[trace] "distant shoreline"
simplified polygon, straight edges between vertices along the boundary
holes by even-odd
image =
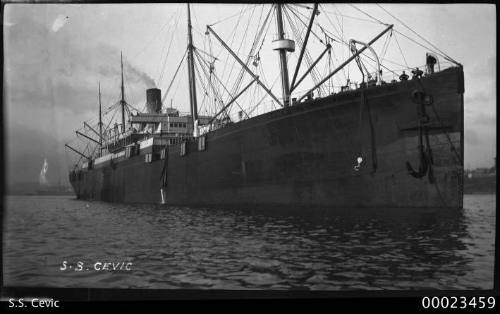
[[[40,194],[33,192],[8,192],[8,190],[5,194],[5,196],[71,196],[71,195],[75,196],[76,194],[73,192],[68,192],[48,193],[40,193]]]

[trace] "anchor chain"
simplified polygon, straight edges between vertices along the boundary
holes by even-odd
[[[163,168],[161,172],[161,178],[160,176],[161,185],[160,190],[161,204],[166,204],[166,194],[167,182],[168,162],[168,145],[166,144],[163,149],[162,153],[164,154],[164,163]]]
[[[360,106],[360,114],[358,128],[358,134],[360,142],[360,150],[359,155],[356,159],[357,164],[353,167],[355,171],[359,171],[363,161],[364,151],[362,141],[362,127],[363,107],[366,107],[367,109],[368,120],[370,129],[371,154],[372,164],[372,170],[370,174],[374,175],[377,170],[378,164],[377,158],[376,143],[376,138],[374,125],[370,108],[369,103],[366,99],[366,93],[363,89],[361,93]]]
[[[167,178],[168,160],[168,149],[166,144],[164,148],[163,147],[164,153],[164,163],[160,178],[161,182],[161,187],[163,187],[163,188],[167,186]]]
[[[429,130],[428,126],[430,119],[426,111],[426,106],[429,106],[433,104],[433,97],[423,91],[420,83],[420,87],[412,93],[412,99],[417,105],[418,129],[419,134],[418,137],[419,166],[417,172],[412,166],[409,161],[406,162],[406,166],[409,174],[416,178],[421,178],[427,175],[431,184],[435,183],[435,179],[433,169],[432,167],[434,163],[432,152],[432,150],[429,139]],[[424,144],[424,136],[425,138],[425,147]]]

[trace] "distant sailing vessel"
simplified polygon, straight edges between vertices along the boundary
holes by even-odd
[[[39,187],[35,194],[42,195],[68,195],[75,194],[71,190],[61,184],[57,185],[50,184],[47,178],[47,175],[49,167],[48,161],[45,157],[40,173],[39,178]]]
[[[172,107],[162,110],[161,90],[154,88],[146,90],[147,112],[129,113],[126,121],[127,104],[124,98],[123,61],[122,68],[121,100],[117,103],[121,111],[121,123],[104,129],[100,108],[98,127],[86,126],[97,138],[78,132],[96,147],[95,154],[85,153],[69,145],[65,145],[83,159],[70,173],[70,181],[78,199],[131,203],[161,203],[175,205],[252,207],[257,206],[318,207],[333,208],[343,207],[462,208],[463,203],[464,77],[462,65],[445,56],[452,65],[444,70],[437,54],[427,52],[425,70],[408,68],[413,74],[412,79],[403,71],[397,80],[385,81],[381,75],[384,65],[373,47],[374,42],[385,36],[388,41],[394,30],[393,25],[385,24],[383,31],[366,43],[356,40],[323,40],[324,50],[313,63],[306,50],[310,36],[314,35],[315,18],[320,12],[318,3],[308,8],[310,17],[304,21],[295,41],[285,37],[283,17],[297,10],[290,5],[276,4],[271,6],[266,19],[257,26],[264,31],[271,15],[275,17],[278,32],[272,43],[279,56],[282,98],[276,97],[260,76],[250,69],[250,61],[257,63],[259,55],[253,47],[247,60],[242,60],[217,33],[212,26],[207,26],[206,34],[217,41],[252,80],[233,94],[229,101],[221,102],[216,115],[202,116],[198,113],[196,77],[202,64],[201,51],[193,44],[190,8],[188,3],[188,38],[187,59],[191,113],[184,115]],[[227,110],[255,83],[281,108],[252,116],[243,110],[239,111],[239,120],[231,119]],[[318,77],[315,67],[326,54],[330,54],[334,42],[350,46],[351,55],[323,77]],[[363,81],[358,85],[346,80],[345,85],[326,94],[321,87],[353,60],[357,65]],[[297,40],[299,53],[297,63],[290,83],[286,55],[295,52]],[[306,77],[315,74],[314,86],[299,94],[297,87]],[[207,71],[216,82],[214,63],[206,62]],[[299,76],[302,60],[306,60],[310,67]],[[367,60],[372,60],[375,71],[368,71]],[[321,29],[326,39],[330,38],[326,27]]]
[[[48,181],[46,177],[48,169],[48,163],[46,157],[43,164],[40,172],[39,179],[39,185],[43,187],[48,186]]]

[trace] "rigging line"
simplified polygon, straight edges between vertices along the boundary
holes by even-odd
[[[426,46],[421,43],[420,43],[406,35],[396,30],[393,30],[397,33],[409,40],[413,42],[421,47],[426,49],[452,62],[457,64],[453,59],[453,61],[448,59],[446,56],[441,53],[438,52]]]
[[[173,29],[171,28],[168,30],[171,31],[171,37],[165,56],[164,55],[165,47],[167,47],[167,42],[166,37],[164,43],[160,57],[160,63],[163,57],[163,63],[161,67],[160,66],[161,71],[158,73],[157,78],[158,83],[163,80],[164,74],[166,67],[166,63],[168,59],[168,57],[170,53],[172,44],[177,34],[177,30],[179,26],[179,20],[180,20],[179,16],[177,16],[175,22],[172,26],[173,26]]]
[[[318,79],[319,74],[316,69],[313,69],[311,75],[315,81],[319,81],[319,77]],[[326,34],[326,30],[316,21],[315,23],[317,27],[319,27],[322,32],[323,32],[325,36],[331,37]],[[327,19],[328,19],[332,27],[338,32],[337,28],[335,26],[331,20],[329,18],[327,14]],[[307,62],[308,60],[309,67],[312,63],[312,60],[309,53],[309,55],[306,59]],[[332,34],[334,36],[332,37],[337,37],[341,42],[345,40],[344,39],[339,37]],[[344,68],[342,71],[344,78],[346,77]],[[304,23],[295,13],[296,18],[299,19],[304,25]],[[316,36],[320,41],[322,43],[326,45],[317,35]],[[330,39],[334,40],[336,39],[332,38]],[[294,13],[293,10],[292,13]],[[334,56],[336,59],[335,55]]]
[[[213,108],[216,108],[216,102],[213,96],[213,94],[211,98],[207,91],[204,97],[204,101],[206,100],[205,112],[207,116],[211,116],[211,114],[209,110]],[[208,41],[209,55],[213,57],[213,52],[211,41],[211,37],[209,36],[205,36],[204,44],[204,48],[207,41]],[[209,83],[212,84],[212,69],[210,72]],[[213,64],[213,68],[215,71],[215,60],[219,60],[214,57],[214,59],[211,64]]]
[[[342,37],[343,31],[341,32],[339,31],[332,21],[331,21],[329,16],[327,15],[329,14],[325,14],[326,17],[335,31]],[[327,12],[324,9],[323,5],[320,4],[320,7],[322,12]],[[337,23],[339,26],[340,29],[340,23],[337,17],[336,16],[337,22]]]
[[[130,88],[130,86],[128,82],[127,76],[124,72],[124,83],[126,87],[126,89],[129,93],[131,97],[129,98],[133,99],[137,99],[135,97],[134,91]],[[128,106],[130,105],[126,102],[124,103]]]
[[[367,55],[361,54],[360,57],[363,61],[367,62],[371,67],[376,69],[374,65],[371,63],[366,61],[366,59],[368,59],[373,62],[376,62],[373,58]],[[395,72],[395,71],[380,63],[380,67],[383,68],[391,73],[392,73],[397,76],[400,75]],[[398,64],[389,60],[385,60],[385,62],[387,62],[395,64],[402,67],[402,69],[407,69],[405,66]]]
[[[300,14],[302,15],[298,10],[296,14],[295,9],[290,7],[290,12],[292,12],[303,25],[307,28],[308,26],[302,19],[297,15]],[[311,29],[311,33],[312,34],[322,43],[323,43],[322,39]],[[318,25],[317,20],[314,24]],[[305,18],[307,19],[308,18],[304,16],[304,18]]]
[[[218,100],[222,107],[224,106],[224,102],[223,104],[222,98],[212,84],[208,84],[212,89],[213,94]],[[206,72],[204,68],[201,64],[200,57],[199,59],[199,54],[194,49],[195,54],[193,55],[197,58],[194,59],[197,60],[201,67],[202,71],[206,78],[210,77],[209,76]],[[195,68],[198,74],[198,77],[202,85],[206,92],[208,88],[205,88],[205,86],[201,80],[201,75],[199,72],[198,66],[195,62]]]
[[[113,113],[112,117],[111,118],[108,122],[107,126],[105,127],[104,131],[107,131],[109,128],[109,126],[113,120],[116,114],[117,110],[116,109]]]
[[[201,64],[201,60],[207,68],[211,69],[211,63],[206,61],[199,53],[197,48],[193,51],[195,52],[195,56],[197,59],[206,77],[207,77],[208,83],[212,89],[213,90],[220,94],[220,91],[215,87],[217,86],[213,85],[211,77],[212,77],[212,73],[213,73],[215,77],[215,73],[212,72],[214,71],[210,71],[210,74],[206,74],[205,68],[204,68],[202,62]]]
[[[400,52],[402,56],[404,61],[407,68],[409,68],[408,64],[402,50],[395,34],[394,33],[394,38],[396,42]]]
[[[256,36],[255,37],[254,42],[252,46],[252,49],[250,50],[253,50],[255,45],[256,45],[260,39],[260,36],[259,31],[257,31],[256,35],[258,34],[259,37]],[[257,24],[259,26],[261,23],[262,19],[262,15],[264,7],[262,5],[261,10],[259,17],[259,20]],[[259,27],[256,28],[259,30]],[[249,54],[252,55],[252,53]],[[267,20],[267,15],[266,18]],[[257,39],[259,38],[259,40]]]
[[[380,56],[380,60],[382,60],[382,54],[383,54],[385,49],[388,42],[389,37],[388,35],[383,37],[385,37],[385,38],[384,42],[380,50],[381,51],[376,54],[379,56]]]
[[[236,34],[236,31],[239,26],[241,20],[241,16],[243,11],[243,9],[240,10],[240,15],[235,26],[232,31],[233,32],[229,35],[231,38],[230,45],[231,47],[233,42]],[[229,54],[227,53],[226,59],[224,63],[223,74],[224,75],[227,64],[227,61],[229,57]],[[227,52],[221,47],[219,54],[216,56],[219,57],[223,52]]]
[[[341,16],[341,17],[353,19],[366,22],[368,23],[379,24],[381,23],[370,20],[357,17],[355,17],[343,14],[331,12],[332,11],[322,10],[323,12],[337,16]]]
[[[400,70],[405,70],[411,68],[408,66],[406,66],[388,59],[385,59],[384,62],[387,63],[391,63],[391,64],[399,66],[402,69]],[[370,59],[370,61],[375,62],[376,62],[373,58],[367,55],[363,55],[363,54],[359,57]],[[394,71],[385,66],[384,64],[380,63],[380,66],[385,69],[391,72]]]
[[[90,144],[87,143],[83,151],[83,153],[86,157],[87,156],[89,155],[85,153],[89,152],[88,151],[88,145]]]
[[[213,75],[218,82],[219,80],[219,82],[228,94],[231,99],[233,98],[232,94],[226,89],[224,85],[222,85],[222,84],[218,78],[215,74]],[[198,59],[198,63],[199,62],[202,69],[206,76],[208,76],[205,72],[205,70],[201,63],[200,59]],[[224,102],[222,101],[222,97],[218,95],[216,95],[220,100],[221,105],[224,106]],[[236,103],[240,109],[246,113],[242,108],[239,103],[235,100],[234,103]],[[195,52],[195,54],[197,57],[198,58],[200,57],[198,53],[197,55]],[[216,92],[215,88],[212,87],[214,91],[215,92]],[[201,58],[201,60],[205,61]],[[248,115],[247,116],[248,118]]]
[[[295,4],[297,3],[293,4],[291,4],[297,7],[304,8],[310,10],[314,9],[310,7],[308,7],[307,5],[299,4]]]
[[[388,24],[383,22],[375,18],[362,10],[358,8],[353,4],[348,4],[360,12],[364,14],[374,20],[381,24],[386,25],[390,25]]]
[[[192,27],[202,38],[204,34],[199,28],[198,30],[197,26],[201,24],[198,21],[196,13],[193,6],[192,8],[191,6],[191,10],[195,20],[196,27],[192,25]]]
[[[236,36],[237,30],[242,20],[243,12],[243,7],[242,9],[236,25],[233,29],[233,35],[230,42],[229,46],[233,46],[234,41]],[[219,56],[222,52],[226,52],[226,58],[222,74],[223,78],[225,76],[229,58],[230,54],[221,47],[221,51],[219,54]],[[230,78],[230,74],[232,73],[232,68],[233,70],[236,63],[236,60],[232,60],[232,63],[230,67],[231,71],[228,75],[228,83]]]
[[[346,41],[337,35],[334,34],[327,29],[319,25],[318,25],[320,29],[325,35],[329,35],[327,36],[334,41],[348,45]],[[333,22],[329,21],[329,22],[334,28]]]
[[[338,24],[341,31],[340,35],[343,41],[345,41],[344,33],[343,20],[343,16],[342,19],[342,24],[340,21],[337,15],[335,15],[335,20],[336,18],[337,24]],[[327,19],[331,19],[330,18],[327,13],[326,15]],[[321,6],[322,8],[323,10],[323,6]],[[337,9],[336,7],[335,9]]]
[[[253,113],[253,112],[262,102],[262,101],[268,97],[270,96],[266,93],[265,93],[263,97],[261,99],[252,109],[249,113],[249,115]],[[271,87],[269,88],[271,89],[273,88],[278,80],[278,79],[280,76],[281,75],[277,75]]]
[[[259,41],[262,36],[262,40],[258,50],[257,51],[257,55],[260,51],[263,45],[268,32],[269,28],[272,23],[272,17],[270,21],[269,18],[275,7],[272,5],[266,16],[266,17],[264,21],[257,34],[255,37],[254,42],[253,44],[245,65],[248,66],[249,63],[252,56],[256,55],[255,51],[258,43]],[[244,73],[241,73],[240,78],[241,80]],[[262,7],[261,14],[262,14],[264,7],[263,5]],[[243,72],[243,68],[239,71]],[[266,25],[267,22],[267,29],[265,29]],[[238,89],[233,90],[236,92],[237,90]],[[241,87],[241,83],[240,81],[240,85]]]
[[[342,70],[341,70],[344,77],[344,80],[347,80],[349,77],[349,71],[346,77],[345,69],[343,67]],[[341,64],[335,53],[332,52],[333,56],[335,60],[338,64]],[[324,35],[328,35],[329,31],[326,29],[322,27],[321,26],[321,30],[326,34]],[[343,38],[339,41],[346,46],[348,46]],[[332,38],[330,38],[334,41],[338,42],[340,42],[336,40]],[[342,52],[342,59],[343,58],[344,54]],[[331,24],[332,24],[331,20],[330,23]],[[341,51],[344,52],[343,50]],[[332,33],[331,35],[333,35]]]
[[[261,91],[260,93],[260,89],[259,89],[255,86],[254,85],[253,90],[252,99],[255,99],[256,100],[261,98],[262,96]],[[249,104],[252,106],[253,106],[256,104],[254,103]],[[249,112],[250,115],[253,112]],[[258,111],[257,114],[258,116]],[[251,109],[250,107],[249,109]]]
[[[335,14],[335,18],[339,27],[339,28],[341,31],[339,32],[334,24],[331,20],[328,14],[325,14],[326,17],[328,21],[333,28],[333,29],[337,31],[338,35],[340,35],[340,37],[341,41],[345,41],[344,34],[343,25],[343,21],[342,24],[341,24],[337,16]],[[327,36],[326,32],[323,27],[320,26],[320,28],[325,35],[326,36]],[[321,5],[321,10],[325,12],[323,5]],[[333,38],[330,38],[335,41],[337,41]],[[345,77],[345,72],[344,75]]]
[[[177,13],[176,16],[175,21],[172,20],[170,26],[166,32],[162,39],[163,44],[161,47],[160,57],[159,64],[162,64],[159,68],[158,66],[158,71],[156,76],[155,77],[159,79],[159,78],[164,70],[164,65],[162,63],[163,57],[163,55],[167,46],[168,40],[168,34],[172,33],[172,37],[174,37],[176,33],[175,31],[171,33],[173,26],[177,31],[177,24],[179,21],[179,16]]]
[[[185,63],[181,63],[183,64],[182,71],[180,71],[181,75],[177,81],[177,84],[175,89],[174,87],[174,92],[172,96],[171,95],[171,99],[175,98],[175,94],[176,95],[178,90],[180,89],[178,88],[182,78],[184,78],[185,73],[184,68],[186,67],[184,67],[187,63],[187,62]]]
[[[256,34],[254,37],[254,41],[247,57],[247,60],[245,64],[247,67],[249,64],[251,59],[259,53],[255,53],[256,50],[261,38],[262,37],[265,25],[267,23],[271,10],[270,10],[267,15],[261,27],[262,15],[264,10],[264,6],[261,6],[261,11],[259,16],[259,20],[257,24],[258,25]],[[242,80],[243,79],[244,71],[242,68],[240,74],[240,79],[239,83],[237,87],[233,89],[233,93],[235,93],[240,89]],[[264,37],[259,48],[258,52],[260,52],[260,48],[262,47],[265,37],[264,35]]]
[[[198,51],[204,54],[213,59],[215,59],[212,61],[219,61],[216,57],[207,52],[203,50],[198,47],[195,47],[197,51]]]
[[[386,59],[385,62],[393,63],[394,64],[399,66],[404,67],[404,66],[393,61]],[[386,66],[382,64],[379,65],[392,73],[397,74],[392,70],[390,69]],[[371,57],[363,54],[359,56],[361,57],[365,57],[369,59],[374,62],[376,61]],[[339,41],[347,47],[349,47],[349,44],[343,41]],[[331,34],[332,36],[336,36],[332,34],[328,31],[329,30],[323,28],[324,31]],[[336,61],[339,62],[335,55],[334,56]],[[400,33],[396,30],[392,30],[394,31],[398,33]],[[423,47],[427,49],[429,48]],[[405,68],[409,68],[408,66]]]
[[[264,86],[269,86],[268,81],[265,75],[265,73],[261,66],[257,68],[257,71],[260,71],[260,73],[259,77],[262,77],[262,82],[266,85]]]
[[[187,50],[185,50],[185,52],[176,70],[168,87],[162,99],[162,102],[164,102],[168,94],[179,71],[181,66],[182,66],[184,59],[187,53]]]
[[[304,43],[301,36],[300,37],[300,33],[293,24],[294,23],[290,23],[294,33],[301,47],[305,44]],[[319,81],[318,77],[319,75],[316,68],[313,68],[310,72],[310,74],[313,80],[314,84],[317,84]],[[306,57],[306,62],[309,68],[310,68],[313,62],[309,52],[307,51],[309,50],[305,50],[304,56]],[[286,10],[285,13],[288,19],[290,19],[291,19]],[[320,93],[321,93],[325,92],[324,88],[320,88]],[[290,20],[288,21],[291,22]]]
[[[259,47],[258,52],[261,50],[267,35],[269,31],[269,29],[272,23],[272,16],[270,21],[269,18],[269,17],[272,12],[273,8],[274,7],[271,7],[262,26],[262,30],[264,35],[262,39],[261,43]],[[267,27],[264,31],[264,29],[267,22]]]
[[[350,70],[351,64],[348,65],[346,70],[344,68],[342,72],[346,81],[350,78]],[[344,17],[342,17],[342,39],[345,43],[345,38],[343,30],[345,29],[343,27]],[[342,55],[342,59],[345,60],[345,57],[346,49],[341,49]],[[337,6],[334,6],[335,11],[340,14],[340,11]],[[340,63],[337,59],[335,55],[335,57],[336,61]],[[347,69],[347,78],[345,74],[345,73],[346,71]],[[340,82],[340,78],[336,78],[338,79],[336,80]],[[329,18],[328,15],[329,14],[326,14],[327,18]],[[349,51],[347,48],[347,52]]]
[[[213,48],[211,38],[210,36],[204,36],[208,38],[208,47],[210,55],[214,56],[214,59],[215,57],[213,52]]]
[[[217,76],[213,73],[214,75],[213,76],[222,86],[228,94],[230,98],[230,100],[229,101],[234,98],[232,95],[225,87],[220,81]],[[235,100],[234,103],[236,103],[238,106],[247,116],[248,118],[248,114],[244,111],[239,103]],[[224,107],[224,103],[221,96],[217,95],[219,97],[222,108]],[[225,109],[226,113],[229,117],[229,113],[230,109],[228,108]],[[205,72],[205,71],[202,65],[201,64],[200,60],[197,61],[199,61],[203,71]],[[216,90],[212,85],[213,90],[216,91]],[[206,73],[204,74],[207,75]],[[219,91],[218,93],[220,93]],[[198,56],[199,58],[199,55]]]
[[[164,58],[164,62],[163,62],[161,74],[158,79],[158,83],[163,79],[163,75],[166,65],[167,60],[171,50],[170,49],[172,45],[173,41],[173,40],[175,37],[175,35],[173,35],[171,38],[166,54]],[[178,25],[179,18],[177,18],[173,34],[177,34],[176,33]]]
[[[270,10],[269,10],[263,23],[258,34],[259,38],[262,37],[262,40],[257,40],[257,42],[260,41],[260,43],[259,47],[256,53],[253,49],[250,54],[259,55],[267,36],[270,27],[272,23],[272,16],[270,20],[269,18],[275,6],[271,6]],[[262,80],[266,86],[268,85],[263,70],[262,72],[262,67],[257,67],[257,71],[260,71],[261,73]],[[254,86],[254,89],[257,89],[257,86]],[[266,27],[267,24],[267,29]]]
[[[448,60],[458,64],[458,63],[430,42],[407,25],[401,20],[393,15],[387,10],[379,4],[377,3],[376,3],[379,7],[392,17],[399,22],[404,26],[415,34],[420,38],[430,45],[445,56]]]
[[[288,14],[286,10],[285,12],[286,16],[290,23],[298,42],[299,42],[300,46],[304,46],[304,43],[301,36],[301,32],[297,29],[293,23],[291,23],[291,18]],[[318,79],[319,73],[316,71],[318,70],[314,68],[310,70],[310,75],[314,83],[318,82],[320,80]],[[305,58],[305,60],[309,68],[310,68],[313,62],[309,52],[308,50],[305,50],[304,54]],[[323,88],[319,88],[320,93],[324,92]],[[304,24],[297,15],[295,15],[296,19],[298,19]],[[322,40],[320,38],[320,42],[324,44]],[[312,28],[311,31],[312,33]]]
[[[350,46],[346,41],[345,43],[345,39],[341,39],[341,43],[343,43],[346,47],[350,47]],[[393,73],[396,74],[395,72],[390,69],[389,69],[385,66],[381,64],[380,65],[380,66]],[[334,36],[334,35],[329,32],[328,31],[328,30],[322,28],[325,32],[329,33]],[[375,61],[375,60],[368,56],[365,56],[366,57],[373,61]],[[394,62],[392,62],[389,60],[386,60],[386,61],[399,65],[401,65]],[[344,76],[345,78],[345,71],[346,70],[342,69]],[[334,56],[335,58],[338,63],[338,59]],[[331,20],[330,22],[329,20],[330,24],[332,24]],[[385,25],[387,24],[381,23]],[[359,56],[362,57],[364,57],[363,56]],[[348,69],[349,71],[349,66]],[[346,77],[345,79],[347,79]],[[328,16],[327,17],[328,19]],[[392,33],[392,30],[391,31]],[[350,67],[350,64],[349,65]]]
[[[236,52],[237,56],[238,55],[240,51],[242,46],[245,41],[250,23],[252,19],[248,19],[248,21],[244,34],[237,51]],[[230,71],[228,75],[228,80],[226,84],[227,85],[228,85],[231,78],[231,74],[232,74],[234,69],[235,69],[236,60],[233,60],[233,63]],[[234,89],[238,83],[238,79],[242,76],[244,70],[242,69],[240,69],[239,73],[238,73],[234,83],[233,88]],[[253,12],[255,11],[252,11],[252,15],[253,17]]]
[[[144,112],[146,109],[147,104],[147,100],[145,100],[142,107],[140,112]]]
[[[308,17],[301,13],[300,10],[296,10],[296,9],[290,6],[288,8],[290,12],[292,12],[297,20],[299,20],[306,28],[308,27],[307,23],[302,20],[299,16],[299,13],[305,20],[309,20],[310,17]],[[314,32],[312,28],[311,29],[311,33],[322,43],[323,43],[322,39]],[[314,27],[314,25],[319,26],[317,19],[313,24]]]
[[[217,24],[221,23],[234,17],[242,13],[240,10],[240,13],[235,14],[226,18],[224,18],[211,24],[209,24],[209,26],[213,26]],[[242,11],[246,11],[253,7],[249,5],[245,10]],[[258,5],[260,4],[255,4],[254,7]]]
[[[204,82],[203,82],[201,78],[201,74],[199,72],[198,67],[195,63],[195,68],[197,75],[198,73],[197,77],[199,81],[199,82],[203,89],[205,93],[204,94],[202,105],[200,108],[200,112],[202,110],[204,103],[203,103],[206,98],[206,97],[208,94],[208,92]]]
[[[134,55],[131,60],[135,60],[142,52],[144,52],[146,47],[153,42],[153,41],[169,23],[171,18],[168,18],[166,23],[158,29],[158,30],[152,38],[139,50],[139,52]],[[175,12],[172,16],[176,15]]]
[[[242,81],[245,71],[242,67],[232,88],[233,93],[229,94],[234,94],[234,92],[238,90],[241,85],[241,81]],[[236,53],[238,55],[245,40],[247,36],[249,27],[251,22],[252,22],[252,18],[255,10],[255,8],[254,8],[248,21],[247,27],[246,27],[244,35],[242,39],[239,47]],[[247,67],[249,63],[251,58],[248,56],[245,64]],[[232,70],[231,71],[229,75],[231,74]]]
[[[391,41],[393,32],[391,31],[389,35],[386,38],[386,40],[383,47],[382,48],[380,55],[380,61],[382,64],[384,60],[389,46]]]

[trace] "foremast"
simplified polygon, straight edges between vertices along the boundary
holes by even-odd
[[[103,144],[102,139],[102,125],[103,127],[102,118],[102,113],[101,98],[100,81],[99,83],[99,94],[98,99],[99,97],[99,147],[100,145],[99,155],[103,154],[102,153],[102,148]]]
[[[189,90],[190,100],[190,104],[191,116],[193,120],[193,136],[197,137],[198,133],[198,119],[197,108],[196,87],[194,65],[193,51],[194,49],[192,37],[192,27],[191,22],[190,3],[187,4],[188,22],[188,67]]]
[[[124,97],[124,85],[123,66],[123,62],[122,51],[121,54],[121,98],[120,103],[121,107],[122,123],[122,133],[126,132],[125,131],[125,107],[126,103]]]

